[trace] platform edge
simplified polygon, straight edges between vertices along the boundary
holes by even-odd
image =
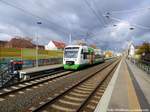
[[[118,76],[119,72],[123,59],[122,59],[119,64],[111,80],[108,85],[108,86],[105,91],[103,95],[96,108],[94,111],[95,112],[107,112],[107,111],[109,104],[112,94],[116,81]]]

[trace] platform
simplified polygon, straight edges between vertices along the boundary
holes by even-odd
[[[63,67],[63,65],[61,64],[55,64],[53,65],[42,66],[29,68],[22,70],[19,71],[20,74],[20,78],[26,80],[28,78],[32,78],[30,77],[36,76],[42,73],[47,73],[47,70],[49,74],[50,71],[57,70]]]
[[[115,73],[106,90],[100,101],[97,106],[95,110],[95,112],[150,112],[150,76],[145,72],[141,70],[130,62],[124,58],[123,58],[118,67]]]
[[[42,66],[37,67],[27,68],[19,71],[22,72],[27,73],[31,73],[45,70],[56,68],[63,67],[63,65],[61,64],[56,64],[52,65]]]

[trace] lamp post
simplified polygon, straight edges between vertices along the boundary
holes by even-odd
[[[38,34],[36,37],[36,67],[38,67]],[[42,22],[38,21],[37,23],[38,25],[42,24]]]

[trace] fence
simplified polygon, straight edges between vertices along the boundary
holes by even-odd
[[[5,85],[10,79],[11,81],[12,75],[10,75],[9,66],[6,66],[4,65],[0,67],[0,87],[4,87],[2,86]]]
[[[3,65],[1,64],[6,64],[11,60],[20,60],[24,61],[24,67],[30,67],[35,65],[36,55],[36,49],[18,48],[0,48],[0,64]],[[46,50],[38,50],[38,57],[39,65],[46,65],[51,64],[62,63],[63,51],[55,50],[50,50],[52,51]]]
[[[138,60],[131,60],[131,62],[135,64],[135,65],[149,74],[150,74],[150,62],[142,60],[138,61],[140,60],[136,61]]]

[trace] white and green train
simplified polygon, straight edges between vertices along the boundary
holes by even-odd
[[[88,65],[96,64],[97,63],[104,62],[104,55],[102,55],[101,51],[99,49],[95,49],[87,46],[77,45],[68,45],[70,46],[66,46],[64,50],[64,54],[63,61],[64,69],[69,69],[76,70]]]

